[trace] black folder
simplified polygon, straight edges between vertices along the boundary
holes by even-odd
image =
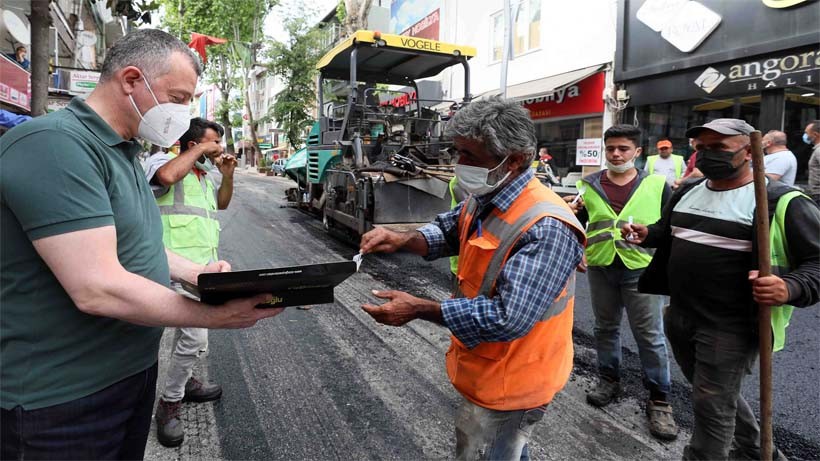
[[[199,298],[204,303],[218,305],[233,299],[247,297],[264,293],[272,294],[273,298],[269,303],[257,305],[261,308],[272,308],[330,303],[334,303],[333,288],[356,272],[356,263],[351,261],[255,270],[217,273],[200,273],[196,285],[186,282],[182,283],[184,289]]]

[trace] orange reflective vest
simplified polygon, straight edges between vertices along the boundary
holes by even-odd
[[[504,411],[530,409],[550,402],[555,394],[566,384],[573,366],[572,332],[575,278],[573,273],[560,294],[527,335],[509,342],[486,342],[469,349],[453,335],[446,357],[447,371],[452,384],[465,398],[482,407]],[[460,259],[457,276],[458,288],[453,296],[472,298],[483,295],[489,298],[496,296],[495,282],[518,239],[535,223],[545,217],[559,219],[574,229],[581,243],[586,244],[583,228],[565,202],[556,194],[533,178],[505,213],[496,208],[482,222],[480,237],[477,231],[469,233],[478,204],[472,196],[466,202],[459,217]],[[542,276],[533,272],[532,277]]]

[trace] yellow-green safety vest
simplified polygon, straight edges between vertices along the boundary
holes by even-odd
[[[621,227],[628,222],[630,215],[633,219],[633,223],[647,225],[653,224],[661,218],[662,198],[665,185],[665,178],[658,175],[647,175],[642,180],[620,213],[616,215],[609,202],[583,179],[577,182],[576,187],[583,192],[583,198],[588,214],[586,258],[589,266],[607,266],[613,263],[616,253],[627,268],[633,270],[645,268],[651,261],[654,251],[629,242],[621,236]]]
[[[457,177],[453,176],[450,181],[448,185],[451,196],[451,209],[453,209],[465,198],[463,193],[460,188],[457,188]],[[452,273],[456,275],[458,271],[458,256],[450,256],[450,268]]]
[[[179,182],[170,186],[168,192],[157,198],[163,227],[163,242],[166,248],[198,264],[207,264],[217,260],[220,226],[216,218],[217,205],[215,189],[212,182],[203,175],[200,180],[192,170]],[[169,153],[170,158],[177,157]]]
[[[683,156],[672,154],[671,156],[674,162],[676,178],[680,178],[684,170],[684,164],[685,164]],[[650,174],[654,174],[654,167],[656,162],[660,156],[658,155],[654,155],[647,158],[647,172]]]
[[[786,212],[789,202],[793,199],[800,196],[808,197],[800,191],[791,191],[779,198],[770,227],[770,245],[772,274],[781,277],[791,271],[791,267],[788,256],[788,247],[786,238],[785,219]],[[794,307],[789,304],[771,307],[771,320],[773,336],[773,351],[780,351],[785,346],[786,332]]]

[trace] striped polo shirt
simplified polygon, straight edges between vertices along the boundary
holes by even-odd
[[[671,217],[672,243],[669,270],[671,301],[674,307],[692,313],[701,321],[727,328],[748,329],[756,324],[756,309],[752,301],[748,272],[754,264],[753,245],[753,227],[755,204],[753,183],[729,190],[713,190],[708,187],[708,181],[703,181],[684,195],[674,208]]]

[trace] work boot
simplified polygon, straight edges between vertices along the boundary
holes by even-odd
[[[216,400],[220,398],[222,394],[222,390],[219,385],[210,383],[204,383],[193,377],[191,377],[186,384],[183,401],[190,402],[206,402]]]
[[[168,402],[160,398],[157,406],[155,418],[157,426],[157,439],[164,447],[176,447],[182,444],[184,437],[184,430],[180,415],[182,402]]]
[[[619,381],[612,380],[611,378],[600,376],[595,389],[586,394],[586,399],[589,404],[598,407],[604,407],[613,401],[620,393],[621,389]]]
[[[648,400],[646,407],[646,411],[649,421],[649,426],[650,434],[656,438],[661,440],[670,441],[676,439],[678,432],[678,428],[674,419],[672,407],[669,403],[655,400]]]

